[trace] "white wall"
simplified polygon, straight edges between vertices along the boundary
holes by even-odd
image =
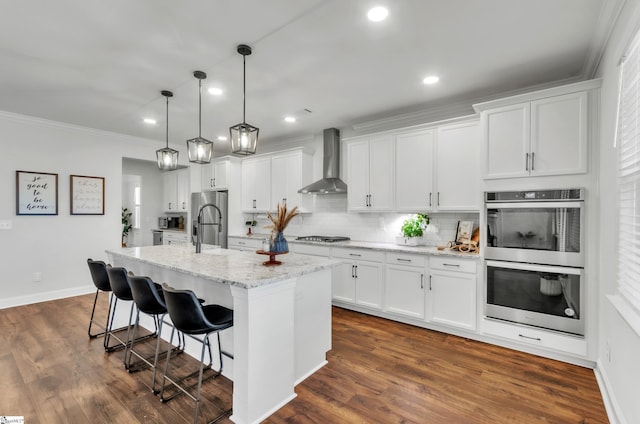
[[[640,337],[627,323],[612,305],[606,296],[614,292],[616,287],[617,265],[617,239],[615,234],[618,224],[616,202],[617,202],[616,165],[617,150],[613,146],[617,97],[618,70],[617,65],[626,47],[638,28],[640,21],[640,0],[627,0],[612,35],[598,72],[603,79],[601,94],[601,114],[600,181],[600,276],[600,330],[598,370],[605,386],[605,398],[609,397],[615,410],[613,419],[623,423],[640,423],[639,385],[640,379]]]
[[[87,258],[106,259],[105,249],[121,246],[122,157],[150,160],[155,157],[155,150],[162,147],[162,142],[140,139],[0,112],[0,143],[3,152],[0,159],[0,220],[11,220],[12,230],[0,230],[0,308],[51,299],[94,290],[86,263]],[[58,173],[58,216],[17,216],[15,203],[16,195],[16,170]],[[105,177],[105,214],[93,216],[70,215],[69,174]],[[33,282],[35,272],[42,273],[42,282]],[[186,155],[181,146],[173,146],[181,151],[181,162]]]

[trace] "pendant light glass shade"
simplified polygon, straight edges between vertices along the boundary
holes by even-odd
[[[237,52],[243,56],[243,122],[230,127],[230,134],[231,150],[233,154],[244,155],[248,155],[255,154],[257,146],[259,128],[258,128],[246,123],[245,115],[246,109],[246,56],[251,54],[252,50],[249,46],[241,44],[237,48]]]
[[[168,108],[169,98],[173,96],[173,92],[164,90],[160,93],[166,97],[166,147],[156,151],[157,159],[157,163],[160,170],[173,170],[177,169],[178,161],[178,156],[179,152],[175,150],[168,147]]]
[[[201,137],[201,96],[202,80],[207,78],[206,73],[199,71],[195,71],[193,76],[199,80],[199,135],[195,138],[187,140],[189,161],[193,163],[202,164],[210,163],[212,155],[213,146],[213,142]]]

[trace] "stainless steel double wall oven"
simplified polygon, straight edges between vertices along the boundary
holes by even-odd
[[[484,248],[486,277],[485,316],[578,335],[584,335],[584,260],[585,254],[584,229],[584,189],[560,189],[556,190],[485,192],[485,209],[487,221],[487,234]]]

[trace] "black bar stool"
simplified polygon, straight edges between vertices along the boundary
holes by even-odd
[[[126,327],[112,330],[110,326],[111,317],[115,310],[117,301],[114,297],[109,280],[107,269],[109,267],[104,261],[95,261],[88,257],[87,261],[93,282],[96,287],[96,293],[94,299],[88,330],[88,335],[90,339],[96,338],[100,336],[105,336],[103,344],[106,352],[110,352],[124,347],[120,344],[113,346],[109,345],[111,332],[125,331]],[[109,293],[109,305],[107,313],[106,321],[104,326],[94,322],[95,310],[100,292]],[[92,333],[92,328],[94,325],[103,330],[97,333]]]
[[[220,331],[233,327],[233,310],[219,305],[202,305],[194,293],[190,290],[176,290],[163,283],[163,292],[169,315],[174,325],[171,333],[170,344],[172,343],[175,330],[179,331],[202,344],[199,370],[195,373],[177,380],[168,376],[168,372],[170,356],[170,351],[168,351],[163,376],[163,385],[160,397],[162,402],[166,402],[182,391],[195,402],[194,424],[197,424],[200,402],[200,397],[204,371],[204,356],[207,349],[209,354],[209,362],[206,366],[214,372],[206,378],[221,376],[223,366],[222,355],[233,358],[230,354],[222,351],[220,343]],[[216,332],[217,337],[220,368],[216,370],[211,369],[212,357],[209,335]],[[181,391],[168,398],[163,397],[167,380]],[[197,384],[184,388],[180,383],[198,372],[198,380]],[[215,422],[231,413],[229,408],[209,423]],[[196,395],[189,391],[197,386]]]
[[[124,340],[112,331],[107,332],[109,335],[117,340],[125,349],[125,354],[123,361],[126,370],[128,366],[126,359],[128,346],[132,343],[130,337],[133,313],[135,304],[131,290],[129,275],[124,267],[106,267],[110,285],[116,300],[130,301],[131,305],[127,329],[127,334]],[[158,323],[154,316],[154,323],[155,329],[154,333],[139,337],[136,341],[146,340],[157,336],[158,332]],[[114,313],[111,317],[110,329],[113,325]]]
[[[168,313],[161,286],[145,276],[130,276],[129,281],[132,295],[135,302],[137,311],[132,334],[130,338],[131,342],[125,357],[125,366],[128,370],[132,370],[134,366],[131,362],[132,355],[137,356],[141,362],[151,367],[153,371],[152,376],[151,390],[156,394],[160,391],[155,388],[156,373],[159,356],[161,337],[157,337],[156,347],[154,356],[144,357],[134,350],[139,323],[140,316],[140,312],[152,316],[157,324],[157,333],[161,336],[165,317]],[[181,352],[184,348],[184,335],[178,331],[178,347],[172,347],[170,352]],[[153,362],[149,361],[153,358]],[[165,323],[171,325],[171,323]]]

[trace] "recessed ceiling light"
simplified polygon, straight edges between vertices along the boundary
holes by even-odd
[[[423,83],[426,84],[434,84],[438,82],[439,81],[439,77],[434,75],[430,76],[428,76],[423,79]]]
[[[285,122],[292,123],[296,122],[296,118],[293,116],[286,116],[284,119]]]
[[[210,94],[218,96],[223,94],[223,90],[217,87],[212,87],[208,89],[208,91]]]
[[[373,22],[378,22],[382,21],[387,18],[388,14],[388,9],[382,6],[377,6],[370,9],[367,14],[368,19]]]
[[[155,124],[157,123],[155,119],[149,118],[144,118],[144,123],[149,124]]]
[[[225,136],[218,136],[217,139],[219,141],[226,141],[227,139],[227,137]]]

